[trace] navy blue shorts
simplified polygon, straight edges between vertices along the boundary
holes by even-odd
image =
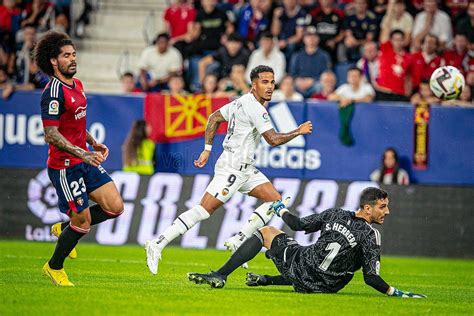
[[[48,174],[51,181],[56,190],[58,197],[58,205],[61,212],[69,215],[71,211],[78,213],[89,207],[89,201],[88,194],[92,192],[112,180],[112,179],[102,166],[95,167],[85,163],[81,163],[77,165],[63,169],[56,169],[48,168]]]

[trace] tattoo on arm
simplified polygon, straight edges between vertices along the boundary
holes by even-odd
[[[86,130],[86,140],[88,144],[92,146],[98,142],[94,139],[94,137],[88,132],[90,131]]]
[[[275,129],[270,129],[262,134],[263,138],[264,137],[268,144],[272,146],[277,146],[283,144],[284,144],[290,141],[294,138],[300,135],[299,130],[297,129],[287,133],[279,133],[274,130]]]
[[[221,122],[224,122],[225,120],[220,111],[218,110],[211,114],[211,115],[208,120],[205,133],[205,144],[213,145],[213,139],[214,141],[215,134]]]
[[[52,145],[63,151],[67,152],[79,158],[83,159],[86,152],[85,150],[79,147],[72,144],[61,134],[56,126],[44,126],[45,140],[47,143]]]

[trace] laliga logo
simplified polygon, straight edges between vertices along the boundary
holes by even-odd
[[[28,202],[27,204],[31,212],[36,216],[41,219],[44,224],[50,224],[65,220],[67,220],[67,216],[60,212],[57,206],[58,200],[56,191],[51,183],[47,173],[47,169],[44,169],[34,178],[29,181],[28,188]]]
[[[256,151],[256,167],[270,167],[279,169],[283,168],[298,169],[304,169],[317,170],[321,165],[321,160],[319,151],[312,149],[305,150],[305,138],[300,136],[295,138],[286,144],[273,148],[272,148],[265,142],[261,142]],[[279,131],[286,132],[296,129],[298,126],[288,106],[285,102],[281,102],[269,108],[269,112],[274,123]]]

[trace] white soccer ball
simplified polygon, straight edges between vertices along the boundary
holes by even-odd
[[[461,93],[465,85],[465,81],[464,77],[460,71],[456,67],[450,66],[444,66],[438,68],[433,72],[431,76],[429,85],[432,92],[435,96],[443,100],[449,100],[456,99]]]

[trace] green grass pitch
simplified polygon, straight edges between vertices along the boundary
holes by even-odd
[[[153,277],[146,267],[144,250],[138,246],[124,246],[116,247],[82,243],[78,248],[78,258],[74,260],[67,259],[65,267],[71,281],[77,285],[73,288],[57,288],[41,272],[41,268],[54,250],[54,243],[43,243],[0,241],[0,315],[53,315],[72,314],[95,315],[171,315],[194,314],[223,315],[308,315],[401,314],[418,315],[422,314],[439,315],[474,315],[474,261],[422,258],[382,257],[381,275],[390,284],[404,290],[410,290],[428,295],[428,299],[420,300],[395,298],[384,296],[364,284],[361,273],[356,273],[353,281],[338,294],[298,294],[293,292],[291,287],[273,287],[249,288],[244,284],[245,270],[240,268],[231,276],[224,289],[212,289],[205,285],[197,285],[187,281],[186,272],[207,272],[211,268],[215,269],[228,258],[229,254],[223,251],[182,249],[170,247],[164,251],[159,274]],[[250,263],[250,271],[267,274],[277,272],[272,263],[261,254]]]

